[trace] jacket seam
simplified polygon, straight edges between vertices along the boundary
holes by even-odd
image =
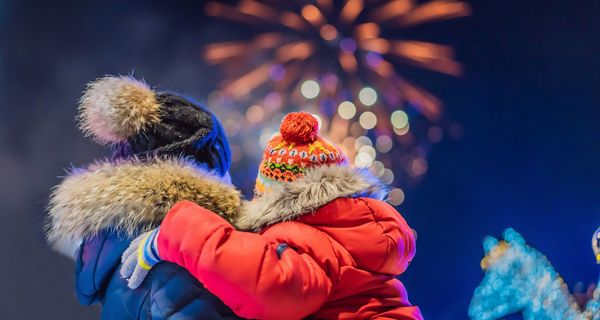
[[[332,288],[339,283],[339,278],[341,273],[341,269],[342,265],[340,260],[337,254],[338,253],[333,244],[333,240],[341,246],[341,245],[327,233],[315,226],[301,222],[300,223],[314,229],[324,235],[328,242],[334,254],[334,256],[337,261],[337,268],[335,278],[332,279],[328,273],[326,268],[323,268],[316,258],[312,255],[308,254],[325,272],[328,278],[336,282],[332,281]],[[349,252],[344,248],[345,251],[351,256]]]
[[[384,264],[389,254],[390,247],[389,242],[390,239],[385,230],[376,216],[374,210],[364,198],[355,198],[358,200],[363,202],[365,206],[369,211],[369,212],[373,218],[373,220],[380,229],[382,233],[382,236],[387,240],[386,243],[386,256],[384,257],[383,258],[379,264],[374,270],[380,270],[381,268]]]
[[[141,319],[142,310],[146,304],[146,300],[147,302],[150,295],[151,290],[147,290],[145,293],[141,303],[140,304],[138,310],[136,314],[136,319]],[[151,310],[152,304],[150,301],[150,313],[151,315]]]
[[[94,264],[92,276],[93,283],[95,294],[96,296],[96,292],[99,296],[100,294],[100,288],[97,287],[96,282],[96,275],[98,264],[99,261],[98,261],[100,254],[101,253],[106,242],[106,240],[107,239],[103,238],[102,242],[98,251],[99,253],[97,259]],[[84,250],[85,252],[85,246],[83,251],[82,249],[82,254]]]
[[[266,246],[267,247],[266,250],[263,251],[261,259],[261,263],[259,265],[258,276],[256,280],[255,286],[258,287],[262,278],[263,268],[264,270],[264,264],[267,253],[267,252],[270,248],[269,249],[270,245],[268,242]]]
[[[173,316],[198,299],[201,300],[202,296],[201,294],[197,295],[193,294],[187,294],[185,297],[186,299],[181,298],[177,304],[178,306],[177,308],[173,308],[173,312],[169,316],[169,317]],[[168,283],[172,281],[181,275],[177,273],[173,273],[171,277],[169,277],[167,281],[165,281],[163,285],[157,292],[164,289]],[[156,306],[161,315],[161,317],[166,319],[167,317],[164,311],[161,310],[157,303]],[[201,284],[198,279],[198,281],[204,290],[208,290]]]
[[[321,230],[316,229],[319,231],[325,234],[325,236],[331,247],[333,252],[334,252],[336,259],[338,263],[336,264],[338,265],[336,274],[335,278],[335,282],[334,284],[332,280],[332,292],[333,290],[333,286],[337,286],[338,283],[339,285],[339,279],[341,272],[341,263],[338,257],[332,241],[333,239],[326,233]]]

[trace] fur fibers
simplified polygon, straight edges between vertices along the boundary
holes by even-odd
[[[47,238],[52,247],[66,255],[73,257],[80,241],[106,229],[114,230],[131,237],[158,226],[170,208],[178,201],[187,200],[194,202],[224,217],[240,230],[255,231],[282,221],[293,220],[304,214],[310,213],[337,198],[352,196],[366,196],[382,200],[388,191],[368,170],[337,166],[325,166],[308,170],[304,176],[290,183],[286,183],[251,201],[242,202],[240,194],[234,187],[199,169],[190,162],[179,159],[156,159],[151,161],[128,160],[115,163],[99,162],[85,169],[74,169],[53,191],[48,209]]]
[[[79,126],[86,136],[101,144],[112,144],[124,141],[128,138],[140,133],[150,125],[160,122],[160,107],[155,94],[146,83],[127,76],[106,76],[89,83],[80,101],[79,108]]]
[[[256,231],[267,226],[281,222],[295,219],[302,215],[313,212],[324,205],[340,197],[359,196],[364,196],[382,200],[387,196],[387,188],[366,169],[359,169],[342,166],[322,166],[314,169],[307,170],[304,176],[292,182],[275,185],[270,191],[251,201],[244,203],[242,211],[235,223],[236,227],[242,230],[251,230]]]
[[[184,200],[192,201],[222,216],[231,222],[235,219],[241,204],[240,194],[235,188],[193,165],[193,163],[179,159],[155,159],[151,161],[128,160],[116,163],[106,162],[99,162],[85,169],[75,169],[53,190],[48,210],[47,238],[50,244],[56,249],[67,255],[72,256],[75,248],[80,241],[105,229],[114,230],[130,237],[158,226],[168,211],[176,202]]]

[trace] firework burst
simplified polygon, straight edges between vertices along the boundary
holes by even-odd
[[[396,31],[431,22],[456,18],[468,15],[471,9],[463,1],[435,0],[420,4],[413,0],[376,1],[350,0],[340,3],[329,0],[299,1],[266,1],[242,0],[234,5],[211,1],[206,7],[207,15],[252,26],[258,33],[250,40],[213,43],[205,47],[204,58],[208,63],[221,66],[225,76],[220,86],[220,92],[238,103],[254,104],[246,113],[250,121],[270,118],[274,114],[281,111],[281,106],[301,106],[320,115],[323,127],[334,141],[343,144],[347,152],[361,166],[377,166],[383,176],[386,167],[375,159],[378,153],[388,153],[394,142],[405,149],[420,145],[412,132],[405,109],[408,105],[433,124],[441,117],[441,103],[435,96],[399,75],[394,66],[402,63],[454,76],[461,75],[462,67],[453,57],[453,51],[450,47],[428,42],[395,38]],[[427,167],[420,154],[407,161],[401,166],[418,177]],[[436,126],[428,130],[429,140],[436,140],[442,134]],[[268,99],[279,98],[278,106],[270,109]],[[394,166],[394,161],[387,158],[387,167]]]

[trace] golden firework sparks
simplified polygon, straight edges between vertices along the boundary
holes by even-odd
[[[317,104],[324,101],[335,102],[337,110],[321,113],[323,126],[332,129],[327,133],[340,144],[348,134],[357,138],[372,129],[376,131],[373,141],[380,135],[395,136],[399,143],[405,145],[415,144],[407,122],[393,121],[394,111],[403,110],[407,103],[432,122],[438,121],[442,113],[442,102],[432,94],[403,77],[394,66],[403,63],[416,67],[454,76],[462,75],[462,65],[455,60],[452,48],[440,44],[416,40],[400,39],[390,36],[397,31],[433,22],[467,16],[471,11],[468,4],[459,0],[433,0],[420,4],[415,0],[370,1],[366,0],[347,0],[342,3],[326,0],[300,1],[242,0],[233,5],[215,1],[207,3],[206,15],[268,30],[245,41],[213,43],[205,47],[203,55],[208,64],[221,66],[225,76],[220,86],[221,92],[237,101],[255,103],[260,92],[276,91],[283,99],[283,105],[305,105],[307,99]],[[360,151],[348,145],[347,150],[351,157]],[[362,156],[370,166],[376,155]],[[277,111],[264,109],[266,119]],[[353,107],[341,103],[353,101]],[[404,167],[410,168],[410,158]]]

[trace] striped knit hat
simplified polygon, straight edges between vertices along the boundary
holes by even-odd
[[[255,193],[260,195],[271,189],[273,185],[293,181],[302,176],[306,169],[322,166],[347,165],[346,157],[338,147],[318,135],[318,120],[310,114],[305,112],[296,112],[285,115],[280,128],[280,132],[269,141],[264,151],[256,182]]]

